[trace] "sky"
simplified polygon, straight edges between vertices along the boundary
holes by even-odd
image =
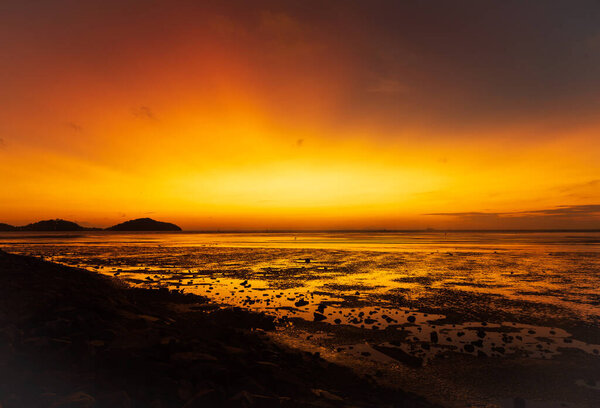
[[[179,1],[87,0],[24,1],[6,0],[0,3],[0,222],[21,225],[42,219],[63,218],[88,226],[104,227],[133,218],[148,217],[176,223],[187,230],[294,229],[473,229],[600,228],[600,1],[351,1]]]

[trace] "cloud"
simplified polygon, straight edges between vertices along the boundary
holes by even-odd
[[[545,215],[560,216],[589,216],[600,215],[600,205],[572,205],[570,206],[561,206],[551,209],[547,209],[515,213],[513,214]]]
[[[579,192],[582,190],[587,190],[587,189],[600,187],[600,179],[591,180],[586,182],[578,183],[571,184],[555,188],[559,191],[563,193],[568,193]]]
[[[78,132],[78,133],[83,131],[83,127],[80,125],[74,122],[68,122],[64,124],[70,129],[74,131],[74,132]]]
[[[0,149],[2,149],[6,148],[6,144],[3,138],[0,138]]]
[[[282,36],[287,36],[289,37],[302,35],[303,29],[301,23],[286,13],[281,12],[264,11],[260,13],[260,20],[259,25],[261,29],[271,34]]]
[[[132,111],[133,115],[138,118],[148,120],[153,120],[151,121],[157,120],[157,118],[154,112],[149,107],[145,106],[139,106],[141,107],[133,108]]]
[[[373,85],[367,90],[370,92],[384,94],[402,94],[408,92],[408,87],[404,84],[397,80],[393,79],[387,79],[381,78]]]
[[[508,213],[486,212],[442,212],[440,213],[427,213],[422,215],[431,216],[444,216],[472,218],[476,217],[487,218],[491,217],[496,218]]]
[[[566,205],[558,206],[554,208],[534,210],[509,212],[452,212],[430,213],[424,214],[422,215],[435,216],[445,216],[469,218],[482,218],[484,217],[491,218],[538,217],[553,217],[570,218],[593,217],[600,216],[600,205],[596,204],[590,205]]]

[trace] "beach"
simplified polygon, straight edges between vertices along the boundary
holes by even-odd
[[[29,257],[13,255],[0,251],[1,330],[2,334],[0,396],[1,407],[123,407],[288,406],[292,407],[387,406],[432,407],[421,398],[377,385],[367,377],[359,377],[350,370],[327,362],[314,353],[300,352],[273,342],[265,334],[274,329],[273,319],[262,314],[210,305],[202,297],[164,290],[133,289],[116,280],[80,269],[71,268]]]
[[[203,308],[235,308],[271,319],[271,330],[261,332],[269,341],[313,355],[372,379],[380,386],[417,394],[436,404],[453,407],[482,406],[511,408],[523,403],[531,407],[595,407],[598,403],[600,332],[598,294],[600,261],[595,234],[561,234],[523,235],[463,234],[449,239],[440,234],[318,235],[249,234],[244,236],[188,234],[57,234],[3,236],[6,250],[84,269],[144,292],[176,293],[181,300],[193,296],[203,299]],[[185,309],[179,304],[177,314]]]

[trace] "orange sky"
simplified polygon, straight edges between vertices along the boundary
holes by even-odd
[[[562,1],[533,6],[458,1],[452,8],[376,2],[369,8],[362,2],[224,2],[60,1],[29,4],[9,1],[0,15],[0,183],[0,221],[19,225],[42,219],[61,217],[89,226],[108,226],[127,219],[147,216],[176,223],[185,229],[440,228],[600,228],[600,47],[599,4],[566,8]]]

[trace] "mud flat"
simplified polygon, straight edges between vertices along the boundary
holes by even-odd
[[[416,396],[378,385],[372,379],[359,376],[349,369],[325,361],[317,354],[297,351],[270,340],[266,333],[274,329],[273,319],[263,314],[210,305],[201,297],[169,290],[133,289],[117,280],[80,269],[63,266],[30,257],[8,254],[0,250],[0,407],[5,408],[44,407],[187,407],[347,407],[378,407],[382,406],[429,407],[433,405]]]

